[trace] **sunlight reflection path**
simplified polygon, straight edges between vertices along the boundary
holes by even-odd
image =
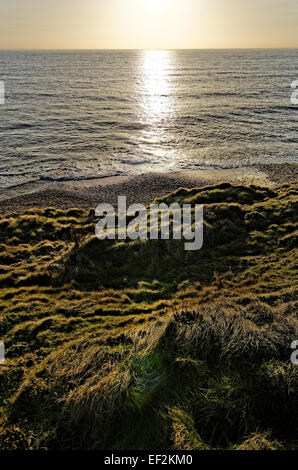
[[[174,116],[175,112],[175,94],[174,90],[175,86],[172,73],[174,68],[173,65],[173,51],[144,51],[141,57],[141,69],[138,87],[140,111],[139,118],[141,123],[145,125],[145,130],[143,130],[139,139],[139,144],[140,148],[143,152],[152,154],[162,160],[166,159],[176,152],[172,144],[173,137],[170,132],[171,120]],[[167,166],[169,166],[169,160],[167,160]]]
[[[144,54],[142,68],[142,81],[143,107],[144,117],[147,123],[157,124],[167,119],[172,114],[173,99],[171,94],[172,88],[170,73],[171,69],[171,53],[167,51],[146,51]]]

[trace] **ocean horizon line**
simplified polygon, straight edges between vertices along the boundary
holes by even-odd
[[[9,51],[9,52],[20,51],[29,52],[33,51],[52,52],[68,52],[68,51],[72,52],[77,51],[81,52],[102,51],[167,51],[234,51],[262,51],[269,50],[267,51],[294,50],[298,50],[298,44],[297,46],[283,47],[238,47],[216,48],[0,48],[0,52],[4,52]]]

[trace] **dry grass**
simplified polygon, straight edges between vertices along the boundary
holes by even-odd
[[[93,237],[95,223],[92,213],[77,209],[66,211],[51,209],[30,210],[23,214],[11,214],[0,219],[0,337],[6,342],[7,364],[0,367],[0,449],[79,448],[108,449],[175,449],[180,450],[297,448],[297,413],[298,369],[290,363],[290,343],[298,337],[297,296],[297,192],[294,185],[287,185],[274,191],[255,187],[239,187],[225,184],[198,190],[179,190],[164,198],[163,202],[205,203],[205,244],[200,252],[185,252],[182,243],[175,241],[100,242]]]

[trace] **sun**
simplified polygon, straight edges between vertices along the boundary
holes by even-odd
[[[148,6],[152,9],[156,10],[164,8],[168,2],[168,0],[145,0]]]

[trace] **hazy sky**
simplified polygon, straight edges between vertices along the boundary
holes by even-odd
[[[263,47],[298,47],[298,0],[0,0],[0,49],[12,48],[47,49],[55,48],[76,49],[143,48],[147,49],[166,48],[222,48]]]

